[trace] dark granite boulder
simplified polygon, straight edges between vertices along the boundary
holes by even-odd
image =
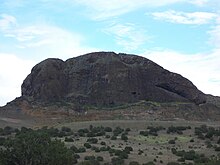
[[[22,96],[37,101],[45,102],[62,101],[86,105],[85,104],[97,106],[112,106],[136,102],[142,100],[146,100],[158,102],[193,102],[196,104],[206,103],[206,96],[193,85],[190,81],[178,74],[170,72],[153,62],[143,57],[134,55],[118,54],[111,52],[95,52],[69,59],[65,62],[58,59],[48,59],[38,64],[32,69],[31,73],[24,81],[22,85]]]

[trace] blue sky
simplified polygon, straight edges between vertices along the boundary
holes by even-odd
[[[21,95],[20,87],[24,79],[30,72],[32,67],[40,61],[50,57],[59,58],[65,60],[72,57],[95,51],[113,51],[140,55],[150,59],[171,71],[179,73],[193,82],[203,92],[215,95],[220,96],[220,68],[218,65],[220,62],[220,5],[219,0],[111,0],[107,1],[101,0],[1,0],[0,7],[0,105],[4,105],[7,102]]]

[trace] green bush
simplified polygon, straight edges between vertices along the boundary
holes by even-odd
[[[176,143],[175,140],[171,139],[173,140],[169,140],[168,143],[171,144],[175,144]]]
[[[65,137],[65,142],[74,142],[73,138],[71,138]]]
[[[105,127],[104,131],[107,132],[112,132],[112,128],[110,127]]]
[[[147,163],[143,163],[143,165],[155,165],[155,163],[151,161]]]
[[[61,129],[61,131],[66,132],[71,132],[71,129],[68,127],[63,126]]]
[[[82,153],[86,152],[86,149],[84,147],[80,147],[79,149],[78,147],[77,153]]]
[[[95,144],[99,141],[98,140],[97,138],[91,138],[87,139],[87,142],[94,144]]]
[[[111,140],[117,140],[117,136],[114,136],[114,134],[111,138]]]
[[[4,137],[0,137],[0,146],[2,146],[6,140]]]
[[[100,165],[100,163],[96,160],[87,160],[80,162],[79,165]]]
[[[78,148],[76,146],[72,145],[70,148],[70,150],[74,153],[78,152]]]
[[[149,132],[147,131],[140,131],[140,133],[139,134],[143,136],[148,136],[149,134]]]
[[[88,148],[87,149],[91,148],[91,145],[88,143],[84,143],[84,147]]]
[[[121,140],[127,141],[128,139],[128,137],[124,134],[121,135]]]
[[[124,165],[124,160],[118,157],[115,157],[111,159],[111,161],[112,165]]]
[[[104,145],[105,145],[107,144],[103,141],[99,144]]]
[[[127,151],[133,151],[133,148],[130,146],[126,146],[124,150]]]
[[[87,160],[95,160],[95,156],[85,156],[84,159]]]
[[[101,156],[97,156],[96,160],[97,158],[97,161],[104,161],[104,158]]]
[[[72,154],[71,150],[66,147],[65,144],[60,141],[56,140],[52,141],[48,134],[43,133],[39,131],[37,131],[27,130],[29,131],[21,132],[12,139],[7,140],[7,144],[5,142],[4,149],[0,149],[0,164],[8,165],[25,164],[40,164],[55,165],[53,164],[60,165],[64,164],[69,165],[74,164],[75,160],[72,156]]]
[[[179,163],[175,162],[170,162],[166,165],[181,165]]]
[[[215,151],[220,151],[220,146],[218,147],[217,148],[216,146]]]
[[[139,162],[135,161],[133,161],[128,164],[130,165],[140,165]]]

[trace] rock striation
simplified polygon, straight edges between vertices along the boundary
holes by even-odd
[[[195,85],[187,79],[178,74],[169,71],[146,58],[135,55],[122,54],[122,53],[117,54],[113,52],[95,52],[69,59],[65,61],[51,58],[45,60],[34,66],[31,72],[24,81],[22,85],[22,97],[26,98],[29,100],[48,103],[49,102],[63,101],[71,103],[83,105],[104,106],[115,106],[124,104],[137,102],[141,100],[160,102],[192,102],[196,104],[201,104],[206,102],[206,95],[197,89]]]

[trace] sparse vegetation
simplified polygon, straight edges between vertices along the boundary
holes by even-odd
[[[195,129],[188,126],[173,126],[173,125],[165,127],[159,126],[147,126],[145,130],[141,130],[124,127],[114,127],[95,126],[91,125],[87,128],[78,128],[78,130],[74,130],[69,126],[64,126],[59,129],[51,127],[52,128],[44,127],[35,130],[24,127],[17,129],[10,127],[0,129],[1,134],[0,139],[0,146],[2,146],[0,152],[0,164],[24,164],[23,160],[30,163],[51,164],[54,163],[58,165],[62,164],[101,165],[113,164],[118,165],[122,164],[129,165],[153,165],[157,164],[178,165],[217,165],[219,162],[220,149],[219,142],[219,130],[220,129],[203,125],[195,127]],[[205,140],[200,139],[201,134]],[[136,154],[137,160],[133,160]],[[167,157],[169,154],[169,162]]]

